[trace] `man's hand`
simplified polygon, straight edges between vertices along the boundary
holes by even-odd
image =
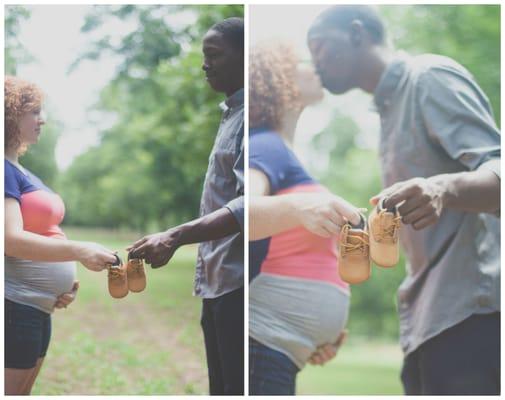
[[[438,222],[444,206],[444,199],[445,193],[444,188],[433,179],[427,178],[415,178],[405,181],[396,183],[370,199],[370,204],[375,205],[378,203],[379,199],[385,197],[384,207],[391,208],[398,205],[398,210],[402,218],[404,224],[411,225],[416,231],[425,228]]]
[[[316,351],[312,354],[308,361],[309,364],[316,365],[323,365],[335,357],[339,349],[345,341],[348,335],[348,330],[346,329],[341,332],[339,337],[335,343],[331,344],[326,344],[318,347]]]
[[[180,245],[179,240],[181,231],[176,227],[163,232],[148,235],[140,239],[127,249],[131,257],[136,258],[143,258],[147,264],[150,264],[152,268],[158,268],[168,263]]]
[[[58,296],[57,300],[55,304],[55,308],[61,309],[62,308],[67,308],[67,306],[75,300],[76,295],[79,288],[79,281],[74,281],[73,287],[71,292],[62,294],[63,295]]]

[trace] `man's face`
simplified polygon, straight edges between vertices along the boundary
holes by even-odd
[[[327,29],[317,31],[309,34],[308,40],[308,44],[316,70],[320,77],[323,87],[335,94],[339,94],[344,93],[356,86],[355,81],[355,63],[357,50],[351,43],[348,34],[336,29],[331,30]]]
[[[204,57],[202,68],[205,71],[206,79],[214,91],[226,93],[228,96],[243,86],[243,55],[225,40],[222,33],[213,30],[209,30],[204,37],[202,50]]]

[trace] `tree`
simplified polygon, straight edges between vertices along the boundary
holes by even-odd
[[[381,11],[385,18],[390,36],[396,47],[404,49],[415,54],[424,53],[434,53],[443,55],[453,58],[464,66],[470,71],[489,98],[495,114],[495,120],[500,124],[500,31],[500,5],[414,5],[412,6],[381,6]]]
[[[18,37],[21,23],[29,18],[30,12],[25,7],[9,5],[10,6],[5,6],[5,47],[4,51],[5,61],[5,73],[9,75],[15,75],[19,64],[29,62],[32,58],[27,52],[23,45],[19,42]]]
[[[36,174],[48,187],[55,188],[58,175],[58,169],[55,157],[55,148],[62,128],[59,122],[49,117],[42,129],[42,133],[38,143],[34,145],[31,145],[28,152],[20,158],[21,163]]]
[[[68,205],[68,222],[130,227],[143,230],[163,229],[197,216],[201,190],[211,148],[219,123],[221,112],[217,104],[225,98],[209,89],[201,70],[201,36],[212,24],[229,16],[242,16],[243,6],[102,6],[94,8],[82,29],[88,33],[115,18],[131,18],[139,26],[113,46],[113,38],[101,38],[92,45],[92,50],[80,58],[98,59],[108,54],[120,55],[122,60],[115,77],[103,90],[96,109],[116,113],[118,123],[103,133],[101,143],[76,159],[66,173],[61,186]],[[88,182],[89,176],[94,177],[94,190],[79,197],[79,189]],[[167,21],[183,18],[194,21],[183,26],[168,25]],[[73,210],[79,209],[79,217]]]
[[[38,143],[31,146],[29,152],[22,156],[21,161],[25,167],[32,171],[44,181],[48,186],[53,187],[56,181],[57,168],[54,151],[61,128],[60,124],[56,121],[49,117],[43,129],[43,133]],[[5,6],[5,72],[9,75],[16,75],[20,65],[30,63],[34,61],[33,57],[29,53],[19,39],[19,35],[22,23],[28,20],[30,16],[30,11],[26,8],[22,6]]]

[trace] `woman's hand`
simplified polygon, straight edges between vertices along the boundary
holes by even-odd
[[[106,268],[108,264],[113,264],[116,260],[115,253],[100,245],[96,243],[90,242],[77,242],[76,259],[88,269],[92,271],[100,271]]]
[[[339,337],[336,342],[332,344],[328,343],[318,347],[316,351],[312,354],[308,361],[309,364],[316,365],[323,365],[335,357],[339,349],[345,341],[348,334],[348,330],[344,329],[341,333]]]
[[[75,300],[76,295],[79,288],[79,281],[74,281],[73,287],[71,292],[62,294],[63,295],[58,296],[57,300],[55,304],[55,308],[61,309],[62,308],[67,308],[67,306]]]
[[[342,226],[347,220],[354,224],[359,223],[360,219],[359,209],[340,197],[331,193],[299,193],[292,196],[296,196],[293,201],[301,224],[308,230],[315,234],[325,237],[330,237],[336,235],[340,232]]]

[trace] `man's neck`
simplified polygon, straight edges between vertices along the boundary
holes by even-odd
[[[242,85],[238,85],[233,87],[234,88],[227,89],[225,92],[225,96],[226,94],[227,98],[231,97],[233,94],[242,89],[243,89],[243,83]]]
[[[363,70],[361,73],[361,78],[358,85],[361,89],[368,93],[373,94],[378,85],[381,78],[387,66],[393,58],[393,52],[387,48],[383,47],[373,47],[372,50],[362,64]]]

